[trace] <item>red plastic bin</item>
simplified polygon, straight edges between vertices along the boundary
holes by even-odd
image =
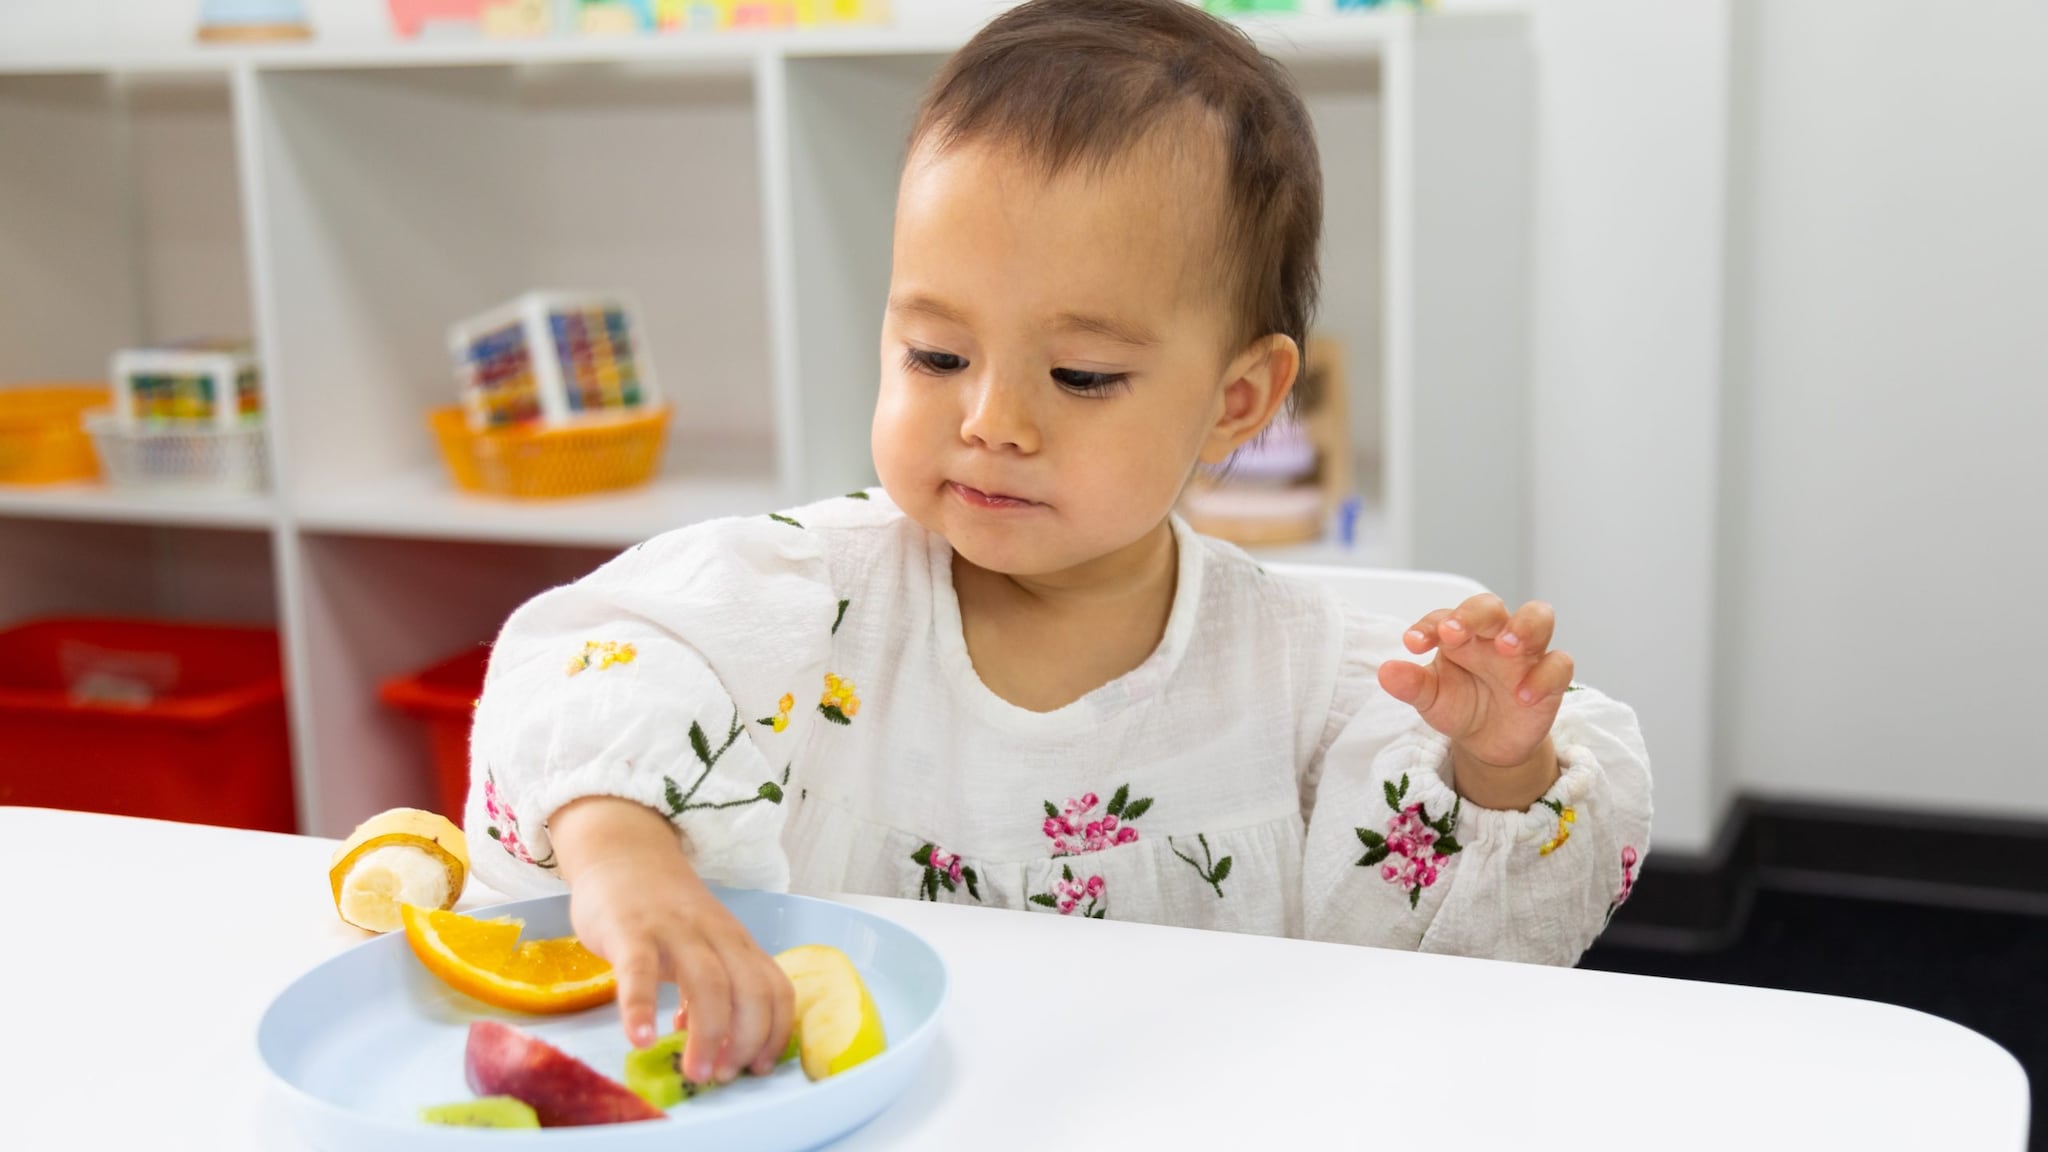
[[[291,759],[278,634],[270,629],[101,618],[50,618],[0,631],[0,804],[60,808],[283,832],[296,832]]]
[[[435,767],[436,793],[440,812],[461,826],[469,785],[469,740],[475,705],[482,691],[490,651],[480,645],[408,676],[393,679],[381,685],[379,696],[388,705],[426,721]]]

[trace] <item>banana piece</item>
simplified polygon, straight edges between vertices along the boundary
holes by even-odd
[[[401,904],[411,904],[432,909],[451,909],[461,897],[470,863],[464,833],[443,815],[416,809],[396,808],[378,814],[361,823],[331,857],[330,879],[338,915],[347,923],[374,932],[386,932],[402,928]]]

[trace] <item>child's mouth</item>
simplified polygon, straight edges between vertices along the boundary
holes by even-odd
[[[987,492],[955,482],[949,482],[949,486],[957,497],[971,507],[990,509],[1025,509],[1039,506],[1036,502],[1019,497]]]

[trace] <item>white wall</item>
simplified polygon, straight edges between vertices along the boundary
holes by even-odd
[[[1720,756],[1758,794],[2048,817],[2048,750],[2040,718],[2048,693],[2042,618],[2048,591],[2048,139],[2048,7],[2037,0],[1981,0],[1957,7],[1890,0],[1737,0],[1730,287],[1721,665]]]
[[[1713,616],[1729,12],[1726,0],[1537,0],[1533,25],[1537,70],[1531,592],[1558,609],[1558,645],[1573,653],[1580,678],[1636,707],[1651,751],[1655,784],[1655,843],[1660,850],[1696,853],[1708,848],[1728,797],[1711,720],[1713,663],[1719,646]]]

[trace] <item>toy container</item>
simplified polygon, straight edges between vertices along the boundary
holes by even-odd
[[[425,721],[434,764],[437,802],[440,812],[460,826],[469,786],[469,740],[475,705],[482,692],[488,660],[488,648],[477,646],[409,675],[388,680],[380,687],[380,699],[388,706]]]
[[[295,831],[292,773],[278,636],[272,629],[130,620],[65,618],[35,621],[0,632],[0,804],[50,807],[283,832]]]
[[[459,389],[471,428],[482,430],[537,423],[558,428],[593,416],[633,414],[661,406],[650,353],[639,337],[632,304],[619,294],[534,292],[451,326],[448,338]]]
[[[99,463],[84,424],[86,413],[109,406],[110,394],[106,385],[94,383],[54,383],[0,388],[0,484],[43,484],[93,480],[99,475]]]

